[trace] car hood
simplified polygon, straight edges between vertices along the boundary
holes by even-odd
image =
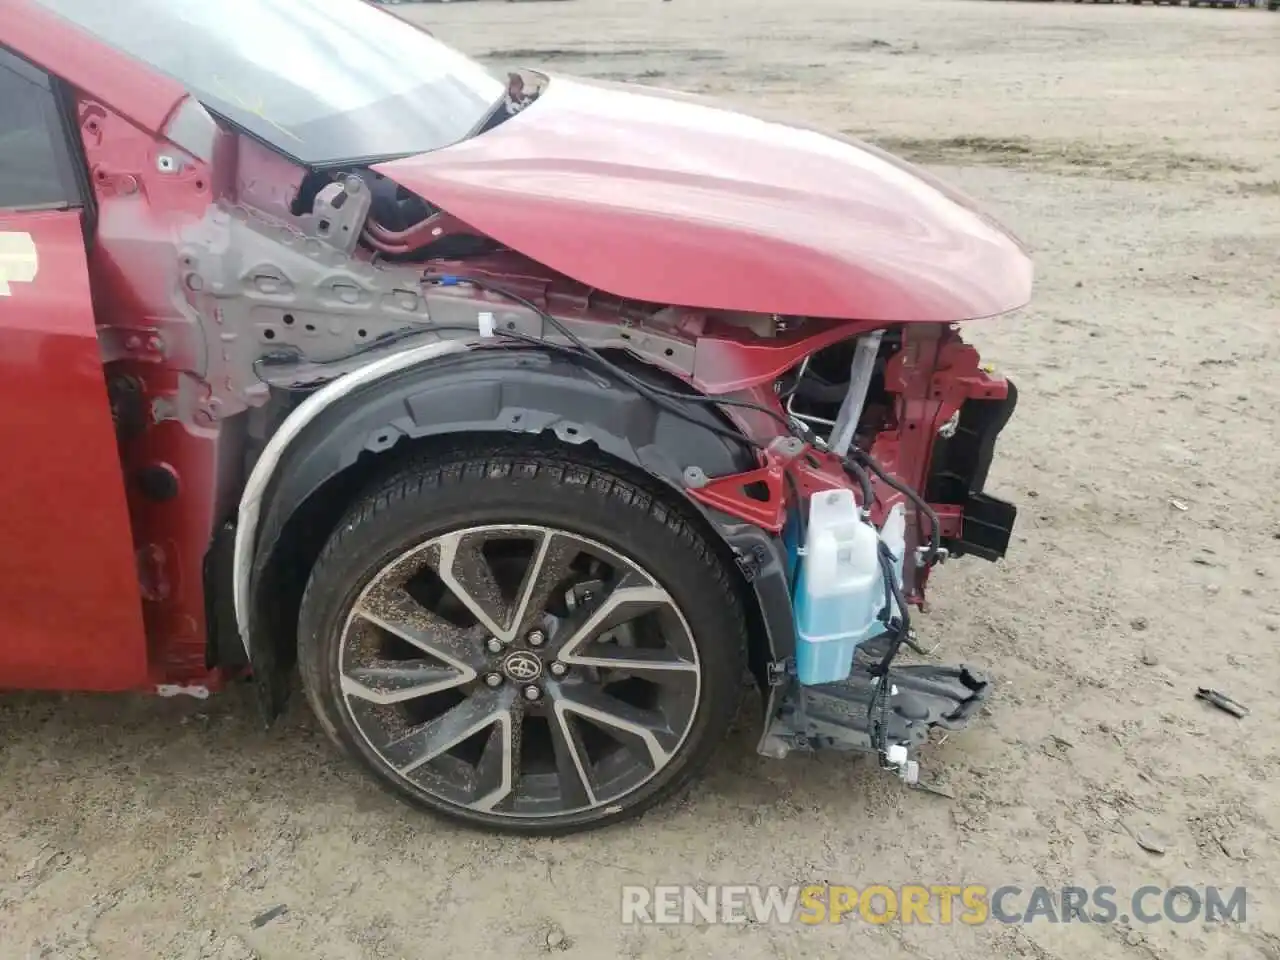
[[[1033,271],[1024,247],[971,200],[917,168],[859,141],[732,110],[698,97],[662,90],[552,75],[535,102],[498,127],[440,151],[379,164],[374,169],[504,245],[592,288],[630,299],[699,308],[889,322],[954,322],[1003,313],[1028,302]]]

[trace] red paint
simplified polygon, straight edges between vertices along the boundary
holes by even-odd
[[[646,360],[686,380],[705,394],[730,394],[771,383],[810,354],[866,330],[871,330],[884,325],[865,321],[807,320],[800,328],[764,339],[710,311],[697,309],[682,309],[665,330],[696,346],[692,376],[674,366],[666,366],[661,355],[647,355]],[[525,257],[506,250],[495,254],[452,261],[431,261],[432,276],[455,275],[483,280],[531,300],[561,318],[593,321],[615,325],[624,320],[636,318],[636,303],[603,295],[586,285],[572,281]],[[501,297],[463,285],[449,288],[449,295],[462,299],[503,301]],[[447,232],[474,232],[443,214],[439,222]]]
[[[160,333],[164,322],[182,321],[172,298],[177,230],[204,214],[217,187],[207,166],[174,147],[163,135],[164,126],[186,95],[182,87],[25,0],[0,0],[0,42],[69,83],[77,92],[77,118],[96,209],[96,228],[86,261],[94,308],[104,341],[122,349],[104,368],[94,341],[95,379],[128,377],[142,385],[141,405],[147,417],[178,405],[182,370],[200,370],[200,358],[177,354]],[[120,644],[120,670],[102,669],[48,684],[73,689],[106,689],[162,683],[221,685],[220,673],[208,669],[202,568],[218,509],[232,509],[235,503],[217,504],[219,425],[211,418],[192,424],[164,418],[137,436],[112,443],[111,469],[116,487],[150,465],[166,464],[178,475],[178,496],[163,502],[148,501],[134,483],[124,483],[128,514],[119,545],[128,558],[123,568],[107,552],[97,561],[129,572],[128,589],[116,603],[129,603],[145,624],[146,645],[139,644],[140,671],[131,646]],[[247,175],[285,183],[298,169],[280,158],[251,158],[245,165]],[[156,159],[161,151],[183,158],[182,174],[159,176]],[[219,145],[234,152],[223,169],[236,176],[235,136]],[[0,685],[45,686],[12,678],[0,667]],[[50,657],[49,676],[61,676],[61,658]],[[99,656],[114,664],[109,644],[100,639]],[[271,189],[256,181],[249,187],[259,195]],[[85,260],[83,236],[77,235],[81,261]]]
[[[751,336],[741,328],[721,323],[709,323],[704,336],[698,336],[695,366],[691,383],[704,392],[715,395],[771,384],[810,354],[865,330],[876,329],[875,322],[805,324],[805,328],[792,334],[783,334],[764,340]]]
[[[176,230],[202,216],[212,198],[212,176],[206,165],[176,149],[105,103],[84,96],[78,104],[79,123],[98,210],[98,225],[88,264],[100,320],[118,342],[141,345],[107,367],[110,377],[128,376],[142,383],[146,410],[178,409],[182,401],[181,370],[199,370],[203,362],[198,355],[185,356],[164,339],[162,321],[181,322],[173,303],[174,270],[155,267],[177,263]],[[128,500],[144,583],[143,608],[150,645],[152,668],[158,682],[218,685],[207,669],[205,609],[202,568],[214,526],[220,426],[211,418],[198,412],[195,425],[175,418],[162,419],[138,436],[121,441],[120,456],[128,477],[155,465],[167,465],[178,477],[178,495],[160,502],[146,498],[134,483],[128,486]],[[183,173],[160,175],[154,158],[162,150],[183,160]]]
[[[130,527],[95,326],[79,211],[6,214],[0,209],[0,231],[30,234],[38,253],[38,271],[33,281],[10,283],[8,296],[0,295],[0,497],[0,684],[6,688],[120,690],[139,686],[147,680],[148,662]]]
[[[893,158],[857,142],[748,116],[669,92],[553,76],[537,101],[493,131],[436,152],[379,165],[376,169],[485,234],[590,287],[634,300],[705,308],[884,322],[954,322],[1006,312],[1028,302],[1032,268],[1021,245],[962,196]]]
[[[887,363],[885,387],[894,397],[894,427],[877,435],[869,452],[890,474],[914,489],[923,491],[931,467],[934,444],[940,428],[959,410],[965,399],[1003,399],[1009,393],[1006,380],[980,370],[977,351],[963,342],[955,332],[943,327],[925,325],[907,328],[902,349]],[[928,520],[897,492],[874,480],[877,498],[887,508],[902,499],[908,512],[908,556],[929,539]],[[908,601],[921,603],[929,571],[907,564],[905,577]],[[954,532],[960,522],[959,510],[942,505],[940,520],[945,519],[942,533]]]
[[[689,489],[690,496],[707,507],[727,513],[739,519],[775,533],[780,532],[784,525],[786,515],[785,511],[784,478],[792,458],[769,450],[762,454],[765,464],[758,468],[740,473],[711,479],[703,486]],[[763,488],[760,495],[752,495],[748,488]]]
[[[651,352],[646,359],[680,374],[699,389],[780,407],[771,383],[807,354],[863,330],[898,322],[912,325],[886,376],[895,409],[871,450],[897,477],[918,488],[927,476],[935,431],[967,397],[1005,395],[945,324],[1014,309],[1029,297],[1031,267],[1021,245],[954,190],[865,144],[735,113],[681,94],[553,77],[541,98],[495,130],[438,152],[378,167],[446,212],[399,234],[371,224],[366,239],[392,253],[407,252],[433,231],[486,233],[510,249],[454,267],[530,297],[563,316],[612,324],[668,306],[654,326],[695,348],[691,375]],[[219,686],[222,675],[208,668],[202,568],[215,525],[235,510],[243,451],[225,439],[219,412],[199,377],[205,340],[166,335],[191,323],[176,304],[180,230],[206,213],[214,196],[231,197],[283,216],[302,176],[298,166],[229,130],[218,135],[209,164],[181,153],[162,133],[186,94],[182,88],[25,0],[0,0],[0,43],[63,79],[71,88],[93,196],[93,233],[87,255],[79,212],[0,214],[0,230],[31,232],[39,248],[41,273],[0,302],[0,687],[111,690],[167,683]],[[701,490],[702,500],[777,530],[788,495],[784,466],[805,493],[850,484],[834,457],[813,452]],[[103,377],[138,384],[145,429],[116,441]],[[724,413],[764,445],[782,431],[772,419],[734,406]],[[172,471],[174,496],[148,500],[133,478],[151,467]],[[760,338],[725,313],[779,314],[791,329]],[[902,496],[877,482],[873,515],[878,519]],[[763,480],[769,502],[742,500],[741,485]],[[919,603],[925,578],[908,566],[909,598]],[[182,173],[158,173],[161,151],[179,160]],[[939,509],[947,532],[960,525],[958,508]],[[918,542],[926,532],[916,516],[908,532]],[[460,287],[457,297],[488,297]]]
[[[902,349],[886,364],[885,387],[895,404],[892,422],[875,437],[869,453],[886,472],[917,490],[925,489],[937,432],[968,399],[1004,399],[1009,394],[1006,380],[981,369],[977,351],[942,325],[915,325],[907,328]],[[738,474],[717,478],[703,487],[690,490],[690,495],[705,505],[776,533],[782,529],[793,494],[784,477],[789,473],[802,499],[834,487],[855,487],[834,455],[806,448],[800,455],[784,458],[767,449],[760,467]],[[874,499],[870,509],[873,521],[879,526],[896,503],[903,503],[908,515],[907,556],[930,540],[928,520],[910,500],[869,471]],[[726,411],[747,434],[763,441],[783,435],[780,423],[762,414],[730,406]],[[929,504],[937,516],[942,538],[959,535],[964,511],[955,504]],[[922,605],[929,571],[907,563],[904,575],[907,601]],[[783,412],[773,390],[758,388],[734,396]],[[767,496],[753,496],[744,488],[761,484]]]

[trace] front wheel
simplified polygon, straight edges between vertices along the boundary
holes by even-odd
[[[413,465],[349,509],[312,571],[300,614],[299,659],[307,697],[329,735],[384,785],[412,803],[474,826],[529,833],[565,833],[628,818],[670,796],[698,772],[725,735],[738,701],[745,643],[742,613],[725,564],[677,505],[609,471],[556,453],[514,454],[458,455]]]

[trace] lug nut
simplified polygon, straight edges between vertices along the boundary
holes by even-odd
[[[503,681],[502,676],[497,672],[485,674],[484,683],[491,688],[495,688],[501,685]]]
[[[555,661],[549,665],[549,672],[556,677],[562,677],[566,675],[568,671],[568,667],[563,662]]]
[[[486,647],[489,652],[494,654],[499,653],[503,650],[503,643],[497,638],[492,636],[486,643]]]
[[[540,699],[542,695],[540,688],[535,685],[529,685],[524,688],[523,693],[525,699],[532,701],[536,701]]]
[[[527,636],[527,641],[530,647],[540,647],[546,642],[546,636],[543,630],[532,630]]]

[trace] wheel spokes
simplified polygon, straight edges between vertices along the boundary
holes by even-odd
[[[595,606],[576,611],[562,626],[557,641],[560,660],[573,663],[580,648],[599,635],[642,615],[668,606],[671,600],[665,591],[655,586],[618,586]]]
[[[472,807],[483,810],[491,810],[513,793],[518,780],[521,763],[522,738],[519,729],[520,716],[510,709],[500,715],[491,729],[480,759],[476,766],[476,783]]]
[[[524,635],[540,624],[548,605],[569,574],[572,562],[581,552],[581,544],[570,537],[546,531],[533,555],[520,588],[518,601],[510,621],[510,633],[505,639],[513,639]]]
[[[452,534],[440,539],[436,571],[442,582],[490,634],[508,644],[540,623],[548,603],[568,575],[572,561],[581,553],[581,545],[571,537],[536,528],[503,528],[488,534]],[[513,599],[507,600],[484,549],[485,545],[494,541],[523,542],[532,546]]]
[[[470,675],[453,667],[441,666],[421,660],[413,661],[380,661],[369,665],[347,668],[340,679],[343,693],[382,705],[400,703],[461,685],[476,676],[473,670]]]
[[[509,639],[504,624],[507,618],[506,607],[501,590],[481,549],[482,543],[475,537],[468,537],[463,533],[453,533],[440,538],[437,572],[441,580],[450,591],[475,617],[486,630],[501,639]]]
[[[369,590],[354,609],[354,615],[377,626],[436,658],[461,670],[477,668],[484,662],[482,652],[475,642],[474,634],[447,621],[426,608],[400,587],[385,586]]]
[[[598,642],[598,637],[643,616],[666,610],[673,610],[672,600],[665,590],[653,584],[617,587],[595,606],[576,613],[561,627],[561,635],[557,639],[558,659],[564,664],[611,669],[659,679],[663,672],[675,671],[696,672],[699,668],[695,661],[686,659],[674,650],[622,645]]]
[[[553,709],[548,716],[557,779],[563,803],[568,806],[597,805],[597,793],[590,773],[591,762],[578,731],[570,721],[568,712],[560,709]]]
[[[683,659],[671,651],[662,649],[621,647],[615,644],[588,642],[578,646],[578,653],[561,654],[561,661],[567,664],[610,669],[644,677],[655,682],[662,682],[663,675],[675,672],[696,673],[699,667],[696,663]]]
[[[353,717],[367,741],[391,770],[450,803],[495,816],[538,817],[614,804],[671,761],[691,727],[699,698],[700,667],[697,647],[680,610],[668,592],[636,564],[609,547],[563,530],[515,524],[469,528],[433,538],[388,563],[374,578],[352,608],[342,645],[340,683]],[[517,655],[542,662],[542,673],[522,680]]]
[[[563,727],[572,727],[567,721],[568,716],[574,715],[603,729],[617,740],[629,746],[639,745],[643,752],[641,759],[646,759],[654,771],[666,765],[679,742],[680,736],[659,712],[637,707],[607,693],[597,687],[580,684],[554,685],[551,691],[554,712]],[[590,772],[582,754],[578,752],[578,767],[585,775]]]
[[[442,755],[451,748],[496,722],[511,725],[510,709],[515,699],[515,692],[510,688],[493,689],[477,689],[466,699],[428,722],[421,724],[383,746],[381,751],[388,761],[402,774],[406,774]]]

